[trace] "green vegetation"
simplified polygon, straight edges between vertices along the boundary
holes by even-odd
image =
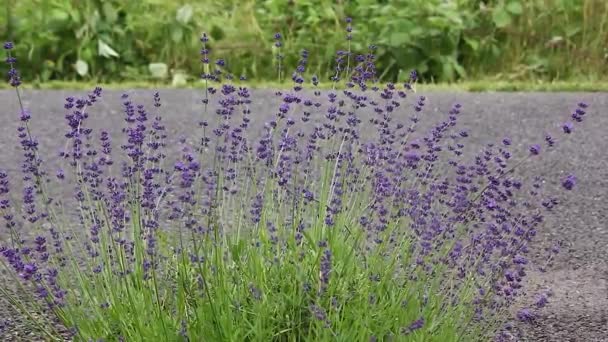
[[[213,56],[226,58],[228,70],[237,75],[244,74],[258,82],[273,79],[276,74],[272,50],[272,35],[280,31],[285,38],[284,44],[290,55],[285,56],[286,70],[293,70],[299,57],[297,51],[306,47],[310,53],[309,71],[327,80],[333,71],[333,53],[346,48],[341,18],[352,16],[355,22],[352,45],[353,51],[365,51],[367,44],[377,44],[377,62],[382,82],[405,79],[410,69],[417,69],[423,82],[477,81],[490,78],[509,83],[517,81],[576,81],[585,84],[607,80],[608,2],[603,0],[397,0],[393,1],[373,0],[345,1],[309,0],[290,1],[280,0],[133,1],[103,0],[7,0],[0,13],[6,24],[0,27],[0,37],[16,40],[24,80],[43,82],[54,80],[85,81],[93,82],[156,81],[178,85],[197,79],[201,71],[200,62],[189,58],[200,49],[198,35],[207,31],[213,39]]]
[[[417,91],[457,91],[480,92],[492,91],[511,92],[528,92],[532,91],[547,92],[608,92],[608,82],[604,81],[598,82],[588,82],[560,81],[556,82],[504,81],[482,80],[478,81],[453,83],[435,83],[419,84],[415,87]],[[31,85],[25,85],[23,88],[48,90],[59,89],[84,90],[90,89],[97,85],[101,86],[105,89],[158,89],[159,87],[173,89],[205,89],[204,82],[194,82],[178,85],[168,85],[157,82],[135,81],[131,81],[116,83],[112,83],[94,84],[90,82],[56,81],[49,81],[42,83],[38,82]],[[271,88],[278,88],[286,86],[275,81],[265,81],[261,82],[250,82],[249,85],[252,89]],[[332,83],[321,83],[317,86],[322,89],[326,89],[331,88]],[[10,86],[6,84],[0,84],[0,89],[9,89]]]

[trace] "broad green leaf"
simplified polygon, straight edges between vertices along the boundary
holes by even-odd
[[[172,77],[172,86],[178,86],[185,85],[187,82],[187,74],[186,74],[182,71],[178,71],[174,73]]]
[[[419,26],[415,26],[409,29],[408,30],[409,35],[413,36],[411,37],[415,37],[422,36],[424,33],[424,28],[423,28]]]
[[[80,59],[84,60],[88,60],[90,61],[94,59],[95,56],[92,45],[91,47],[87,46],[81,51],[80,55]]]
[[[69,19],[69,13],[66,12],[60,9],[53,9],[52,11],[51,9],[50,17],[57,21],[65,21]]]
[[[183,37],[183,30],[178,26],[174,26],[171,30],[171,38],[173,42],[178,43],[182,41]]]
[[[577,25],[578,26],[571,26],[566,28],[565,32],[567,37],[570,38],[571,38],[576,35],[582,31],[581,27]]]
[[[408,33],[404,32],[393,32],[390,36],[389,44],[392,46],[400,46],[406,43],[410,40],[410,36]]]
[[[454,71],[453,64],[448,62],[444,62],[443,64],[442,62],[442,71],[441,78],[444,80],[450,81],[454,79]]]
[[[83,25],[78,29],[75,31],[75,36],[77,39],[81,39],[87,31],[88,29],[88,25],[84,24],[86,25]]]
[[[106,43],[103,40],[99,39],[98,42],[98,53],[99,55],[107,58],[112,57],[119,57],[119,54],[111,47]]]
[[[84,61],[80,59],[74,65],[77,72],[80,76],[84,76],[88,74],[88,68],[89,70],[88,64]]]
[[[523,7],[520,1],[510,1],[506,6],[506,10],[512,14],[517,15],[521,15],[523,12]]]
[[[546,45],[549,46],[555,46],[563,42],[564,40],[565,39],[561,36],[554,36],[548,41],[547,41]]]
[[[176,20],[184,25],[189,23],[190,19],[192,18],[193,12],[193,8],[190,4],[185,4],[177,10],[176,16]]]
[[[407,72],[404,70],[400,68],[399,70],[397,79],[399,80],[403,80],[407,78],[409,76],[409,72]]]
[[[168,66],[164,63],[150,63],[148,67],[150,72],[152,76],[159,79],[163,79],[167,77],[168,71]]]
[[[493,56],[496,57],[500,55],[501,54],[501,50],[500,49],[496,44],[492,44],[491,47],[491,51]]]
[[[82,18],[80,13],[78,10],[71,8],[69,10],[69,16],[71,17],[73,25],[77,23],[80,24]]]
[[[333,18],[335,17],[335,13],[334,9],[330,6],[326,6],[324,9],[324,15],[328,18]]]
[[[41,73],[40,77],[43,82],[45,82],[49,80],[52,73],[52,71],[48,69],[43,69]]]
[[[118,16],[118,14],[116,10],[110,2],[104,2],[103,5],[102,10],[105,16],[105,17],[109,23],[113,23],[117,20]]]
[[[445,11],[444,15],[451,23],[456,25],[459,27],[463,25],[463,20],[461,16],[458,12],[450,11],[446,12]]]
[[[210,32],[210,36],[215,40],[218,41],[224,38],[225,35],[224,30],[220,27],[214,24]]]
[[[506,27],[510,25],[512,19],[510,14],[502,7],[499,7],[495,8],[492,14],[492,18],[494,23],[498,28],[502,28]]]
[[[469,46],[473,51],[477,51],[479,47],[479,41],[471,38],[464,37],[464,40],[467,45],[469,45]]]
[[[459,77],[466,77],[466,71],[462,65],[455,60],[453,62],[454,71],[455,70]]]
[[[419,74],[423,74],[427,72],[429,69],[428,63],[426,62],[421,62],[423,63],[419,63],[417,67],[415,68]]]

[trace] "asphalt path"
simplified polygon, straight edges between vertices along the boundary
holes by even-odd
[[[558,239],[566,242],[552,269],[545,273],[532,273],[529,280],[531,292],[549,287],[553,292],[550,302],[536,322],[519,326],[523,332],[523,340],[536,341],[608,341],[608,93],[499,93],[429,92],[421,94],[428,98],[422,119],[431,122],[439,120],[455,102],[464,105],[458,123],[469,131],[467,150],[479,150],[489,142],[499,142],[504,137],[511,137],[516,152],[527,153],[527,146],[533,143],[542,143],[546,132],[559,130],[559,126],[580,101],[589,103],[588,114],[571,136],[557,135],[557,151],[545,153],[515,172],[526,177],[540,176],[546,179],[546,190],[555,194],[560,201],[559,208],[548,217],[538,235],[538,249]],[[65,126],[63,103],[66,96],[82,96],[85,92],[63,91],[26,91],[23,95],[24,103],[32,112],[32,132],[38,139],[51,168],[57,164],[57,153],[62,145]],[[190,137],[194,135],[202,112],[201,91],[187,90],[161,90],[162,112],[170,137]],[[2,90],[0,94],[0,141],[1,147],[0,166],[14,175],[19,170],[21,157],[16,132],[18,121],[18,107],[14,91]],[[96,129],[107,129],[117,138],[122,124],[121,91],[104,91],[102,99],[89,110],[91,117],[90,126]],[[274,90],[253,90],[252,118],[254,127],[258,127],[275,114],[277,101]],[[129,90],[131,98],[152,108],[152,90]],[[561,188],[559,180],[571,172],[578,178],[575,190],[568,192]],[[394,114],[406,119],[410,113],[403,110]],[[13,332],[11,336],[22,336]]]

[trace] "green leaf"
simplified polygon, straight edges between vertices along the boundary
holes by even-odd
[[[75,9],[71,8],[69,10],[69,16],[71,17],[71,21],[75,24],[77,23],[80,24],[82,18],[80,12]]]
[[[393,32],[390,36],[389,44],[392,46],[400,46],[408,42],[410,38],[409,34],[405,32]]]
[[[491,46],[491,50],[492,54],[495,58],[499,56],[501,53],[501,51],[497,45],[493,44]]]
[[[323,15],[324,14],[326,18],[335,18],[336,15],[334,9],[330,6],[325,6]]]
[[[182,71],[177,71],[179,72],[174,73],[172,77],[172,86],[179,86],[187,84],[187,74],[186,74]]]
[[[178,9],[176,15],[176,20],[184,25],[189,23],[190,19],[192,18],[193,12],[193,8],[191,5],[187,4]]]
[[[523,12],[523,7],[520,1],[510,1],[506,6],[506,10],[512,14],[517,15],[521,15]]]
[[[453,62],[454,71],[455,70],[459,77],[466,77],[466,71],[462,65],[460,64],[455,60]]]
[[[85,60],[89,60],[89,61],[93,60],[94,56],[93,46],[86,46],[80,53],[80,59]]]
[[[225,34],[222,28],[214,24],[210,32],[210,36],[215,40],[218,41],[224,38]]]
[[[88,25],[85,24],[80,27],[80,28],[75,31],[75,37],[79,39],[83,38],[84,34],[86,33],[88,29]]]
[[[89,70],[88,64],[84,61],[79,59],[74,65],[75,68],[77,73],[81,76],[84,76],[88,74],[88,68]]]
[[[511,23],[511,15],[502,7],[498,7],[496,8],[495,8],[492,14],[492,18],[494,23],[496,27],[501,28],[508,27]]]
[[[103,5],[102,10],[106,18],[109,23],[113,23],[117,20],[118,16],[118,14],[110,2],[104,2]]]
[[[66,12],[60,9],[52,9],[50,13],[50,17],[57,21],[65,21],[69,19],[69,13]]]
[[[441,79],[444,80],[450,81],[454,79],[454,65],[451,63],[444,63],[446,62],[442,63],[442,70]]]
[[[183,37],[183,30],[178,26],[174,26],[171,31],[171,40],[172,38],[173,42],[178,43],[182,41]]]
[[[423,74],[427,72],[429,69],[428,63],[426,62],[421,62],[423,63],[419,63],[417,67],[415,68],[419,74]]]
[[[582,30],[580,26],[570,26],[565,29],[565,33],[568,38],[571,38],[581,32]]]
[[[98,53],[99,55],[107,58],[112,57],[119,57],[119,54],[111,47],[106,43],[103,40],[99,39],[98,42]]]
[[[420,26],[415,26],[411,28],[408,28],[408,32],[412,37],[416,37],[423,36],[425,32],[424,28]]]
[[[163,79],[167,77],[168,71],[168,66],[164,63],[150,63],[148,67],[149,70],[152,76],[159,79]]]
[[[471,38],[464,37],[464,40],[467,45],[469,45],[469,46],[473,51],[477,51],[479,47],[479,41]]]
[[[551,47],[552,46],[556,46],[560,44],[564,41],[564,38],[561,36],[554,36],[548,41],[547,41],[546,45]]]

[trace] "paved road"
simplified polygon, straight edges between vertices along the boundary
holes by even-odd
[[[544,154],[534,163],[519,172],[527,176],[538,175],[547,179],[547,189],[556,192],[561,202],[560,208],[547,221],[539,235],[540,242],[558,239],[564,240],[566,245],[553,270],[544,274],[536,274],[531,277],[532,287],[550,286],[554,292],[554,297],[537,324],[523,326],[525,336],[531,341],[608,341],[608,93],[454,93],[432,92],[426,93],[428,100],[424,115],[437,118],[444,113],[457,101],[463,105],[460,124],[470,129],[469,148],[478,149],[486,143],[509,136],[520,151],[524,151],[529,144],[542,141],[545,131],[556,128],[579,101],[587,102],[590,106],[584,123],[565,141],[564,136],[558,136],[559,152]],[[58,138],[64,133],[63,99],[75,92],[65,91],[27,91],[24,98],[33,115],[33,129],[52,162],[60,146]],[[199,92],[184,90],[167,90],[161,91],[165,120],[171,136],[190,135],[200,117],[201,109]],[[0,91],[1,145],[0,165],[11,170],[19,169],[15,132],[17,107],[13,91]],[[112,134],[118,134],[121,123],[120,92],[106,91],[101,102],[91,110],[93,127],[112,127]],[[253,92],[253,120],[260,124],[275,112],[274,91],[258,90]],[[567,193],[560,188],[558,180],[570,171],[579,179],[575,191]],[[134,99],[150,103],[152,91],[131,91]]]

